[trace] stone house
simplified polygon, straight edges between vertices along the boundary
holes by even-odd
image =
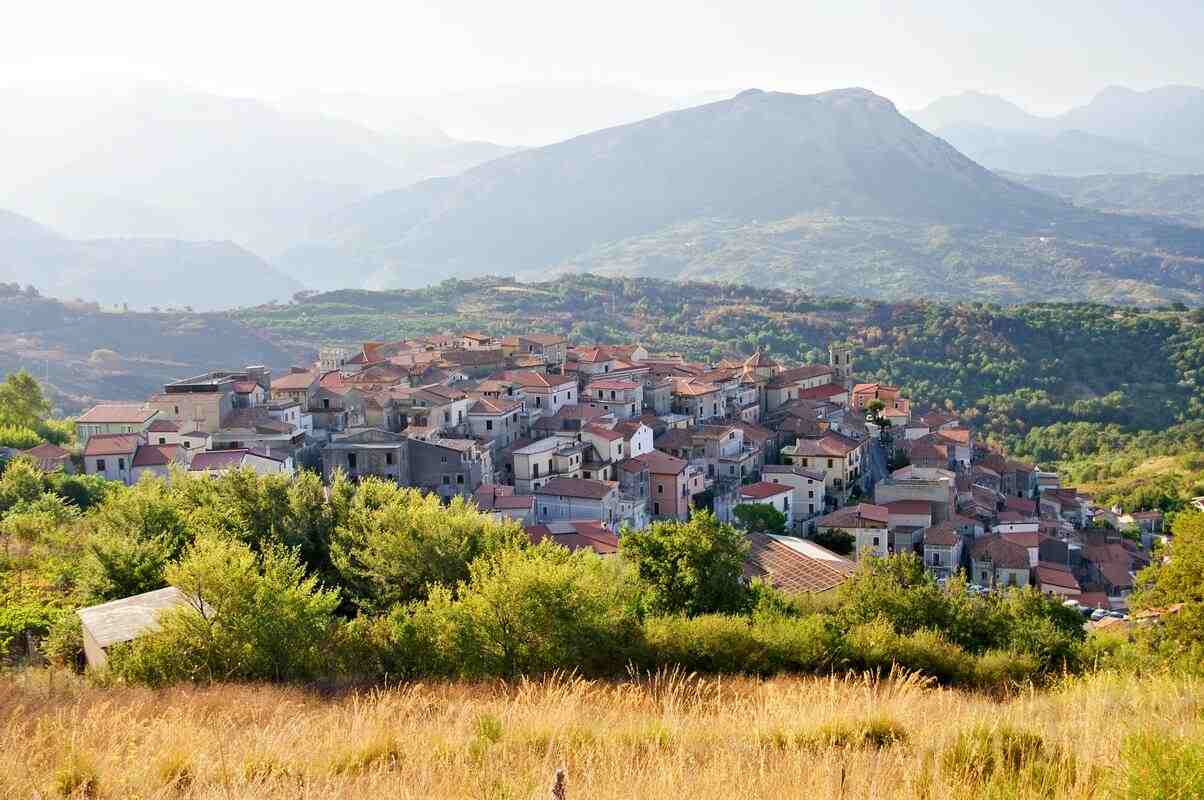
[[[786,531],[794,528],[794,506],[792,500],[794,491],[793,487],[785,484],[762,481],[741,486],[739,505],[766,505],[774,509],[783,515],[786,521]]]
[[[140,404],[97,404],[75,420],[76,443],[82,448],[86,448],[89,438],[94,435],[102,434],[143,434],[154,420],[159,416],[159,410],[151,406]]]
[[[613,531],[619,523],[619,486],[616,482],[566,478],[555,478],[535,490],[535,516],[537,523],[568,521],[592,521],[600,523]]]
[[[377,428],[359,428],[335,435],[322,449],[322,461],[325,478],[329,481],[336,470],[340,470],[353,480],[369,476],[381,478],[406,486],[410,478],[407,455],[407,438],[401,434]]]
[[[864,554],[886,557],[889,552],[888,545],[889,541],[888,510],[883,506],[861,503],[840,509],[814,521],[814,528],[818,532],[844,531],[854,538],[854,556],[858,559]]]

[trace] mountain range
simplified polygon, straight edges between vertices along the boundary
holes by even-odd
[[[378,131],[341,119],[312,112],[285,112],[260,101],[148,86],[98,97],[46,96],[13,89],[0,91],[0,103],[5,109],[5,126],[0,132],[0,206],[34,218],[69,237],[163,237],[190,240],[228,240],[270,258],[292,243],[295,231],[346,205],[379,192],[433,176],[453,174],[514,149],[482,142],[457,141],[437,129]]]
[[[972,91],[942,98],[908,115],[921,126],[940,136],[988,168],[1015,172],[1072,175],[1145,172],[1180,173],[1204,172],[1204,89],[1184,86],[1169,86],[1142,92],[1120,87],[1107,87],[1087,103],[1055,116],[1038,116],[1001,97]]]
[[[303,287],[294,279],[283,274],[260,257],[228,241],[193,242],[159,238],[104,238],[73,241],[23,216],[0,210],[0,283],[31,285],[43,293],[62,298],[79,298],[111,306],[216,309],[286,300]]]
[[[0,219],[0,280],[28,283],[57,296],[120,304],[219,308],[285,299],[301,288],[414,287],[450,278],[497,273],[535,279],[566,272],[719,280],[884,299],[923,296],[1014,302],[1053,299],[1139,303],[1204,302],[1204,240],[1190,186],[1115,176],[1106,185],[1057,183],[1064,175],[1107,170],[1173,173],[1195,153],[1199,90],[1173,89],[1149,93],[1108,90],[1086,106],[1055,118],[1037,117],[995,96],[962,94],[906,117],[888,100],[861,88],[806,95],[750,90],[722,100],[669,111],[540,147],[520,148],[458,140],[444,133],[443,116],[401,101],[338,93],[315,94],[279,104],[152,87],[130,93],[66,100],[2,91],[7,124],[0,132],[0,207],[12,211]],[[531,124],[547,125],[562,106],[568,126],[589,116],[554,92]],[[663,107],[660,98],[632,99],[632,114]],[[612,98],[596,119],[613,119],[622,98]]]
[[[432,179],[357,203],[332,216],[310,241],[287,252],[279,263],[293,273],[338,275],[347,283],[375,288],[415,287],[450,276],[504,274],[533,277],[566,271],[712,279],[886,298],[927,294],[995,300],[1092,299],[1122,302],[1200,301],[1203,288],[1204,231],[1131,217],[1109,217],[1013,182],[984,168],[902,116],[891,102],[863,89],[846,89],[811,96],[749,90],[731,98],[509,155],[447,178]]]

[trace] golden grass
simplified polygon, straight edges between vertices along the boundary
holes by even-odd
[[[1131,732],[1161,736],[1198,732],[1204,708],[1204,685],[1196,681],[1099,676],[1048,692],[1032,692],[1006,700],[933,687],[915,679],[701,679],[670,672],[639,681],[608,683],[560,677],[516,684],[418,684],[325,697],[303,689],[242,685],[161,690],[91,687],[40,671],[0,678],[0,797],[189,798],[306,798],[547,798],[556,769],[565,768],[568,798],[731,798],[1076,798],[1110,797],[1118,783],[1123,743]]]

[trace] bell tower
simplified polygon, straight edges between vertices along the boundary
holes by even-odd
[[[844,344],[832,343],[829,347],[829,363],[835,372],[834,381],[846,386],[851,379],[853,369],[852,360],[852,348]]]

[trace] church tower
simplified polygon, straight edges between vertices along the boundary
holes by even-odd
[[[843,385],[847,385],[851,379],[853,370],[852,359],[852,348],[844,344],[832,343],[829,347],[829,362],[835,373],[834,381]]]

